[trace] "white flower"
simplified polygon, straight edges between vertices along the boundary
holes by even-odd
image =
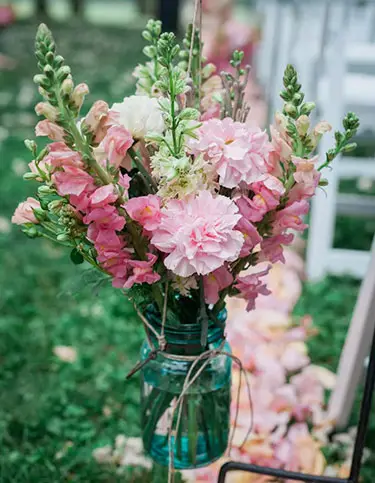
[[[143,139],[148,133],[153,133],[162,134],[165,128],[163,117],[157,99],[144,96],[131,96],[124,99],[122,103],[117,103],[113,104],[111,111],[118,113],[118,123],[127,129],[132,135],[135,140]]]

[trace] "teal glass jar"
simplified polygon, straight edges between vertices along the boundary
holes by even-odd
[[[201,335],[201,325],[197,323],[181,324],[177,327],[165,326],[165,335],[167,343],[166,356],[158,352],[155,358],[149,359],[152,349],[146,339],[141,349],[141,362],[147,361],[142,370],[142,396],[141,400],[142,420],[142,432],[144,448],[154,461],[166,467],[169,463],[169,430],[172,424],[176,428],[178,410],[173,413],[173,408],[180,394],[189,370],[194,362],[168,358],[168,354],[184,356],[197,356],[206,351],[220,348],[226,352],[230,352],[230,346],[224,339],[224,329],[213,324],[208,327],[207,345],[203,348],[200,341]],[[221,354],[210,360],[194,383],[183,397],[181,404],[181,418],[179,427],[174,431],[171,439],[175,469],[191,469],[207,465],[216,460],[224,454],[227,448],[230,426],[231,357]],[[160,317],[151,310],[146,315],[148,320],[159,333],[161,328]],[[223,310],[219,315],[220,322],[224,325],[227,311]],[[193,374],[208,360],[204,359],[194,367]],[[152,340],[153,344],[157,347],[157,340]]]

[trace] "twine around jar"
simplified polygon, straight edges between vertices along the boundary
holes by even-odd
[[[171,424],[168,430],[168,440],[169,460],[168,483],[174,483],[174,476],[175,472],[174,461],[174,449],[172,439],[178,432],[181,422],[183,403],[183,399],[192,385],[193,385],[213,359],[221,355],[228,357],[237,364],[240,370],[240,378],[236,398],[236,409],[233,429],[228,446],[228,454],[230,454],[237,425],[239,410],[239,404],[242,385],[242,375],[244,377],[246,384],[250,409],[250,420],[248,430],[240,447],[240,449],[244,446],[253,428],[253,407],[250,384],[248,376],[240,359],[232,354],[223,350],[225,343],[225,337],[217,349],[208,350],[199,355],[193,356],[186,356],[167,353],[166,350],[165,326],[167,314],[167,306],[168,282],[165,289],[161,329],[160,333],[152,326],[144,315],[143,315],[133,299],[130,299],[137,313],[144,325],[148,342],[151,349],[151,353],[146,360],[138,362],[127,376],[127,380],[146,365],[159,354],[163,357],[172,360],[192,363],[185,378],[181,393],[180,393],[172,410],[171,420]],[[150,331],[154,335],[158,343],[158,347],[155,346],[150,335]],[[177,410],[177,416],[176,427],[173,429],[173,421]],[[205,361],[203,363],[193,375],[193,373],[197,366],[201,361]]]

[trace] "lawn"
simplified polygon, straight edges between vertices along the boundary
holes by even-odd
[[[143,336],[141,327],[123,296],[109,286],[98,286],[92,272],[71,263],[65,251],[41,240],[30,241],[15,227],[9,226],[9,220],[17,202],[32,194],[34,186],[21,180],[31,158],[23,145],[23,138],[32,138],[36,117],[32,110],[39,97],[32,78],[36,71],[33,55],[33,40],[36,24],[29,22],[12,27],[1,35],[1,50],[18,61],[14,71],[0,72],[0,308],[0,483],[105,482],[166,482],[165,472],[157,468],[149,475],[137,469],[127,470],[125,475],[119,473],[117,468],[97,464],[92,456],[93,449],[113,443],[117,435],[139,436],[138,407],[138,377],[125,382],[125,376],[136,360]],[[71,65],[76,82],[87,82],[92,90],[87,103],[100,98],[116,102],[133,91],[131,71],[141,54],[142,40],[134,31],[77,25],[52,25],[61,53]],[[352,280],[331,278],[317,285],[306,285],[296,313],[313,315],[320,334],[310,342],[312,360],[335,370],[358,289],[358,283]],[[343,222],[338,227],[338,239],[349,240],[353,231],[366,249],[373,228],[371,224],[358,235],[358,222],[354,228]],[[54,353],[55,346],[73,346],[77,352],[76,361],[72,364],[61,361]],[[365,469],[366,483],[375,481],[375,460],[368,462]],[[375,422],[373,418],[369,440],[375,451]]]

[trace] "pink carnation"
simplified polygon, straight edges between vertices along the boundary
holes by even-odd
[[[131,134],[128,130],[121,126],[114,126],[109,128],[102,142],[102,146],[105,152],[108,156],[109,163],[118,168],[124,160],[126,156],[128,149],[133,145],[133,139]]]
[[[143,283],[152,284],[160,280],[160,275],[152,270],[153,266],[157,260],[156,256],[148,252],[148,261],[131,260],[127,263],[133,270],[132,275],[128,279],[124,285],[124,288],[130,288],[136,283]]]
[[[85,191],[92,191],[95,189],[94,180],[91,175],[79,168],[71,166],[64,167],[64,171],[59,171],[54,174],[52,178],[57,188],[58,193],[62,196],[69,195],[75,195],[79,196]]]
[[[40,203],[35,199],[29,196],[26,200],[18,205],[13,215],[11,220],[13,224],[21,225],[25,223],[35,223],[33,224],[39,223],[33,212],[34,209],[40,208]]]
[[[204,122],[201,128],[197,132],[199,139],[190,141],[190,147],[193,154],[197,155],[203,153],[206,160],[214,164],[219,177],[220,184],[228,188],[233,188],[237,186],[242,182],[251,183],[259,179],[261,175],[267,172],[267,161],[271,147],[266,133],[262,131],[257,127],[250,127],[242,123],[233,121],[230,117],[223,120],[213,119]]]
[[[61,127],[46,119],[45,120],[39,121],[35,128],[35,132],[36,136],[48,136],[51,140],[56,141],[64,141],[65,132]]]
[[[149,196],[144,196],[132,198],[126,203],[125,208],[131,218],[136,221],[143,226],[146,231],[152,231],[156,229],[161,221],[161,217],[160,198],[155,195],[147,195]]]
[[[251,274],[240,277],[241,276],[237,277],[235,287],[239,292],[238,297],[247,300],[247,305],[246,310],[249,311],[255,308],[255,300],[259,294],[265,295],[269,295],[271,292],[267,289],[266,285],[261,282],[260,278],[268,274],[270,267],[269,267],[263,271],[256,274]]]
[[[154,232],[151,242],[161,251],[169,254],[164,261],[166,267],[182,277],[187,277],[195,273],[205,275],[222,266],[224,262],[236,260],[241,250],[244,241],[243,236],[235,227],[240,218],[237,207],[233,201],[226,197],[219,195],[215,197],[208,191],[201,191],[195,198],[191,197],[183,200],[171,200],[162,211],[161,223]]]
[[[219,297],[219,292],[229,286],[233,282],[233,277],[229,271],[225,266],[223,266],[205,276],[203,280],[204,284],[204,288],[205,300],[207,304],[214,304],[218,301]]]

